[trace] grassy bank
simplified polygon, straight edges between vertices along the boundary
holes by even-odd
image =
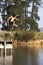
[[[34,33],[33,31],[26,31],[22,30],[24,31],[0,31],[0,38],[7,39],[12,39],[13,41],[17,40],[18,41],[25,41],[26,42],[31,39],[31,40],[34,39],[35,34]]]
[[[34,47],[39,46],[43,46],[43,32],[38,32],[30,31],[26,31],[22,30],[24,31],[0,31],[0,40],[11,40],[12,39],[14,47],[15,46],[36,46]]]
[[[43,39],[43,32],[35,32],[35,39]]]
[[[0,31],[0,37],[4,39],[7,37],[8,38],[9,37],[13,39],[11,40],[23,41],[35,40],[39,39],[43,39],[43,32],[36,32],[30,31],[26,31],[22,30],[24,31]]]

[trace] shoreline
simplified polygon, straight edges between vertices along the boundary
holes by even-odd
[[[23,42],[17,41],[19,42],[15,41],[13,42],[13,46],[16,47],[20,46],[20,47],[24,46],[23,47],[27,46],[28,47],[43,47],[43,40],[31,40],[27,42],[21,41]]]

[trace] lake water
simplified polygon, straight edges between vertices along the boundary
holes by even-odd
[[[12,52],[13,50],[13,53],[11,55],[9,51],[11,50],[9,50],[7,51],[7,55],[6,56],[0,55],[0,65],[43,65],[43,48],[34,48],[22,47],[16,47],[18,48],[13,48]],[[0,50],[0,52],[1,52],[1,51]]]

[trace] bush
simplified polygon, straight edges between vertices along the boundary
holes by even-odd
[[[15,33],[14,36],[14,40],[23,41],[27,41],[31,39],[34,39],[34,32],[32,31],[19,31]]]
[[[9,33],[5,33],[4,36],[5,41],[6,40],[10,40],[11,39],[11,35]]]
[[[35,39],[43,39],[43,32],[36,32],[35,35]]]

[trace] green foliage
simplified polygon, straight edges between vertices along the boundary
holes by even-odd
[[[2,0],[0,0],[1,3]]]
[[[27,1],[22,1],[21,4],[23,7],[28,7],[29,6],[29,2]]]
[[[9,37],[10,35],[11,34],[5,33],[4,37]]]
[[[15,10],[15,6],[13,5],[9,5],[6,9],[7,13],[9,16],[13,14],[14,14]],[[13,12],[12,13],[12,11],[13,11]]]
[[[19,31],[15,33],[14,36],[14,40],[23,41],[27,41],[31,39],[34,39],[34,32],[32,31]]]
[[[11,40],[11,38],[14,42],[16,40],[19,41],[25,41],[26,42],[30,40],[35,40],[39,39],[43,40],[43,32],[38,32],[28,31],[22,30],[24,31],[16,31],[18,32],[12,31],[1,31],[0,34],[0,38],[2,38],[4,40]]]
[[[12,38],[12,41],[14,36],[12,35],[14,35],[13,32],[5,32],[4,35],[4,39],[7,40],[11,40]]]
[[[36,21],[28,17],[26,20],[26,24],[29,24],[30,26],[30,30],[39,31],[38,24]]]
[[[35,32],[35,39],[43,39],[43,32]]]
[[[32,10],[31,14],[32,12],[31,17],[32,18],[36,21],[36,20],[40,20],[38,14],[38,6],[40,6],[36,3],[39,3],[39,0],[33,0],[32,5]],[[35,5],[34,6],[34,4],[35,4]]]
[[[6,1],[6,5],[5,8],[3,9],[4,10],[3,13],[5,13],[5,11],[7,12],[7,17],[5,16],[2,17],[3,19],[3,21],[6,20],[6,22],[9,16],[13,15],[13,14],[19,15],[20,16],[19,21],[17,21],[18,28],[20,30],[20,29],[22,30],[22,29],[25,29],[26,30],[27,29],[27,24],[29,24],[30,25],[30,29],[33,29],[33,30],[38,30],[38,23],[35,23],[40,20],[40,17],[38,16],[38,7],[40,3],[39,3],[39,0],[13,0],[13,2],[14,4],[11,3],[10,5],[10,3],[9,0],[8,1]],[[32,9],[31,9],[31,13],[30,10],[28,11],[28,8],[31,7]],[[7,30],[6,26],[4,25],[3,28]],[[29,14],[31,15],[28,17],[28,14],[27,13],[30,12]],[[32,6],[29,5],[32,3]],[[15,30],[14,27],[13,27],[13,30]],[[9,5],[7,6],[7,4]],[[21,25],[22,22],[22,25]],[[9,25],[10,26],[10,24]],[[16,22],[16,21],[15,21]],[[3,23],[4,24],[4,23]],[[12,25],[13,26],[13,25]]]

